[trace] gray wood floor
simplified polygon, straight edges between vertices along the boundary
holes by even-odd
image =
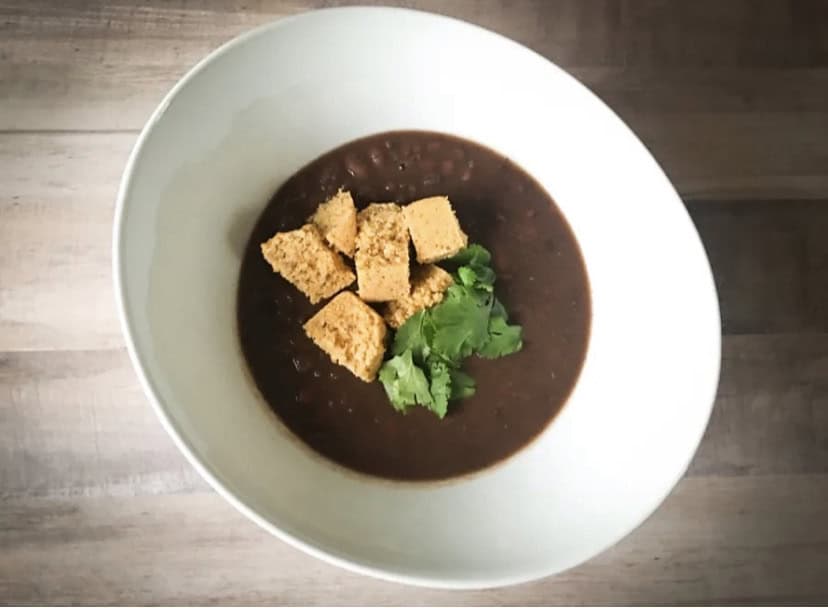
[[[166,90],[204,54],[241,31],[283,15],[339,2],[285,1],[172,1],[133,6],[133,2],[0,2],[0,603],[407,603],[420,604],[671,603],[822,603],[828,600],[828,3],[818,1],[482,0],[396,2],[465,18],[524,42],[570,71],[603,98],[630,124],[660,161],[685,200],[710,255],[720,294],[725,331],[722,380],[710,427],[688,474],[653,517],[616,547],[570,572],[532,584],[493,591],[460,593],[416,589],[370,580],[320,563],[266,535],[214,494],[180,456],[146,404],[124,351],[115,316],[110,275],[110,232],[117,181],[138,131]]]

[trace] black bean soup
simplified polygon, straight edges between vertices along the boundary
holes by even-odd
[[[260,392],[286,426],[315,451],[344,466],[363,473],[399,480],[438,480],[469,473],[491,465],[515,453],[539,434],[564,404],[579,375],[586,352],[591,315],[588,282],[582,257],[572,231],[548,194],[529,175],[505,157],[472,142],[439,133],[408,131],[385,133],[350,142],[322,156],[295,174],[277,191],[256,224],[244,254],[238,292],[238,327],[243,352]],[[468,359],[463,367],[478,383],[474,397],[449,403],[449,413],[443,421],[423,407],[401,414],[392,408],[379,381],[367,384],[334,363],[305,336],[301,325],[326,303],[314,306],[294,287],[274,272],[262,256],[259,246],[276,232],[299,228],[322,202],[342,188],[350,191],[359,210],[374,201],[406,203],[425,197],[447,194],[470,241],[490,249],[498,279],[494,290],[524,332],[523,351],[497,360]]]

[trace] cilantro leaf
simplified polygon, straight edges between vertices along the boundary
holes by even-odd
[[[501,357],[518,351],[522,348],[522,327],[508,324],[508,314],[504,306],[493,294],[496,275],[490,265],[491,254],[480,245],[472,244],[444,263],[453,271],[454,283],[447,289],[441,302],[429,309],[419,311],[405,322],[395,333],[392,349],[393,357],[384,363],[379,373],[379,378],[394,408],[402,412],[415,405],[426,407],[441,419],[447,415],[449,400],[467,398],[476,393],[476,383],[470,376],[459,369],[463,359],[473,354],[490,359]]]
[[[488,338],[489,303],[481,300],[461,287],[430,311],[434,332],[432,347],[433,352],[453,366],[459,366],[460,360],[470,355],[483,345]]]
[[[477,281],[477,275],[473,268],[469,266],[460,266],[457,271],[457,275],[459,279],[461,284],[472,288]]]
[[[434,404],[429,388],[429,383],[422,369],[414,364],[411,351],[407,350],[402,354],[394,357],[384,363],[379,373],[379,380],[383,385],[391,403],[399,411],[404,412],[411,406],[418,404],[430,407]]]
[[[433,361],[430,366],[430,390],[432,398],[432,404],[429,408],[433,412],[441,419],[446,415],[448,408],[448,402],[451,397],[452,390],[451,386],[452,380],[448,367],[445,363],[438,361]]]
[[[461,399],[470,397],[476,393],[476,383],[469,375],[459,370],[452,369],[454,370],[450,370],[451,384],[451,392],[450,399]]]
[[[489,322],[488,329],[489,335],[487,340],[478,351],[478,355],[484,358],[497,358],[511,354],[521,350],[522,346],[522,327],[517,325],[509,325],[503,317],[499,316],[491,316]]]
[[[491,255],[489,251],[479,244],[470,244],[452,257],[446,262],[452,266],[466,266],[471,265],[488,266],[491,261]]]
[[[400,355],[407,351],[411,351],[414,359],[418,363],[423,363],[429,357],[431,349],[429,343],[431,340],[431,326],[427,310],[421,310],[408,319],[396,332],[391,352],[395,355]]]
[[[459,284],[466,287],[489,292],[493,291],[493,286],[495,279],[494,271],[488,266],[471,265],[467,266],[460,266],[457,270],[455,278]]]
[[[496,278],[496,276],[492,268],[488,266],[472,265],[468,267],[473,269],[477,277],[476,288],[491,292]]]
[[[505,308],[500,300],[494,297],[491,310],[491,317],[501,317],[504,321],[508,321],[508,314]]]
[[[454,300],[468,300],[475,303],[479,306],[489,309],[492,305],[493,297],[492,289],[477,282],[475,286],[468,286],[458,283],[451,285],[445,293],[444,302]],[[441,307],[442,303],[435,308]]]

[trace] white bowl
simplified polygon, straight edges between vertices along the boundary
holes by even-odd
[[[130,354],[149,398],[174,441],[211,485],[249,518],[282,539],[332,563],[381,578],[436,587],[479,588],[528,581],[572,567],[614,544],[653,512],[685,471],[707,424],[717,383],[720,357],[720,325],[715,289],[703,248],[681,202],[665,175],[633,133],[588,90],[548,61],[512,41],[469,24],[430,14],[385,8],[349,8],[314,12],[279,21],[244,35],[209,55],[176,85],[149,120],[129,160],[119,192],[114,233],[114,270],[119,309]],[[571,224],[582,248],[592,289],[593,328],[583,371],[567,405],[540,437],[505,463],[473,476],[440,483],[393,483],[350,473],[317,456],[290,435],[265,404],[248,376],[236,334],[235,301],[241,249],[257,216],[279,184],[321,153],[359,136],[395,129],[436,130],[473,139],[513,158],[550,192]]]

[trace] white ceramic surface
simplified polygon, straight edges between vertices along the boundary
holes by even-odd
[[[244,514],[279,537],[319,557],[366,574],[414,584],[464,588],[496,586],[530,580],[567,569],[595,555],[628,534],[656,508],[685,471],[707,424],[717,383],[720,357],[720,324],[714,284],[701,243],[674,189],[642,144],[606,106],[562,70],[518,44],[468,24],[428,14],[395,9],[353,8],[317,11],[277,22],[235,39],[202,61],[173,89],[149,121],[130,158],[119,193],[114,233],[114,269],[118,303],[129,350],[148,396],[173,439],[203,476]],[[236,340],[234,306],[240,251],[259,212],[275,189],[292,173],[325,151],[354,138],[391,129],[431,129],[474,139],[511,157],[549,190],[570,222],[582,246],[593,291],[593,330],[584,369],[568,405],[539,439],[504,464],[470,478],[436,484],[398,484],[350,474],[309,452],[278,423],[250,383]]]

